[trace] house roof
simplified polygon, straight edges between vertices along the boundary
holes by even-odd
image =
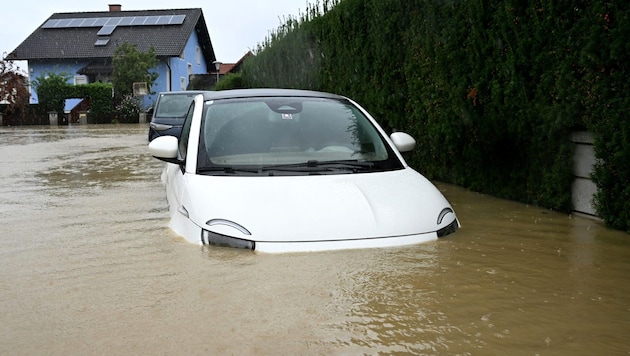
[[[12,52],[5,59],[12,60],[77,59],[112,58],[118,45],[126,42],[137,45],[138,51],[146,52],[153,47],[158,58],[180,56],[187,42],[194,30],[197,34],[208,68],[214,68],[212,63],[216,58],[201,8],[183,9],[128,11],[57,13],[52,15]]]
[[[246,59],[250,57],[252,57],[255,55],[250,51],[248,51],[245,55],[240,58],[238,62],[233,65],[233,67],[229,68],[228,72],[233,72],[235,73],[240,71],[243,64]]]
[[[224,75],[228,73],[234,68],[236,64],[234,63],[224,63],[220,65],[220,67],[219,74]],[[215,72],[216,74],[216,69]]]
[[[245,55],[240,58],[238,62],[234,63],[221,63],[220,65],[219,74],[221,75],[225,75],[229,73],[235,73],[240,71],[242,65],[245,60],[253,55],[252,51],[248,51]],[[216,68],[215,70],[211,70],[210,73],[212,73],[216,74]]]

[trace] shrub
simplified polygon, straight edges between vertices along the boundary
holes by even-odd
[[[125,95],[120,102],[116,105],[115,110],[115,118],[118,122],[123,123],[127,123],[138,122],[140,111],[141,113],[141,102],[139,98],[131,95]]]
[[[215,85],[214,90],[240,89],[245,88],[242,75],[238,73],[228,73]]]

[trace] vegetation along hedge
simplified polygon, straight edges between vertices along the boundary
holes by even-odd
[[[587,129],[593,133],[598,161],[593,177],[599,191],[595,200],[598,213],[614,228],[630,231],[630,81],[626,75],[630,60],[630,3],[624,0],[595,1],[583,0],[496,1],[484,0],[327,0],[312,5],[298,17],[290,17],[256,49],[256,56],[245,61],[242,73],[242,84],[249,87],[286,87],[329,91],[352,97],[374,114],[384,127],[407,131],[417,138],[418,146],[409,162],[430,178],[457,184],[473,190],[566,212],[571,212],[572,150],[568,137],[571,131]]]

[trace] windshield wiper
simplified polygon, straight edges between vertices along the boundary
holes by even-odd
[[[260,167],[254,166],[210,166],[198,168],[198,173],[202,174],[207,173],[223,174],[230,175],[242,173],[257,174],[268,174],[273,175],[273,172],[291,172],[315,174],[332,172],[351,173],[356,173],[368,170],[373,168],[375,164],[372,162],[353,160],[319,161],[315,160],[310,160],[306,162],[285,164],[269,165]]]
[[[245,172],[246,173],[251,173],[258,174],[262,172],[256,168],[244,168],[229,166],[215,166],[213,167],[204,167],[198,168],[198,173],[209,173],[213,172],[229,174],[233,174]]]
[[[261,167],[261,171],[268,171],[272,170],[283,171],[312,172],[339,171],[352,171],[354,173],[375,167],[373,162],[353,160],[320,161],[314,160],[310,160],[306,162],[287,164],[270,165]]]

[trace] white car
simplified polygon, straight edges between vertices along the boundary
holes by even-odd
[[[460,224],[450,204],[432,183],[407,165],[400,152],[411,151],[416,141],[407,133],[395,132],[389,138],[371,115],[350,99],[329,93],[282,89],[248,89],[206,92],[195,97],[187,114],[180,137],[162,136],[150,141],[149,150],[154,157],[168,162],[162,176],[166,189],[173,230],[193,243],[245,248],[261,252],[292,252],[399,246],[409,245],[437,239],[457,231]]]

